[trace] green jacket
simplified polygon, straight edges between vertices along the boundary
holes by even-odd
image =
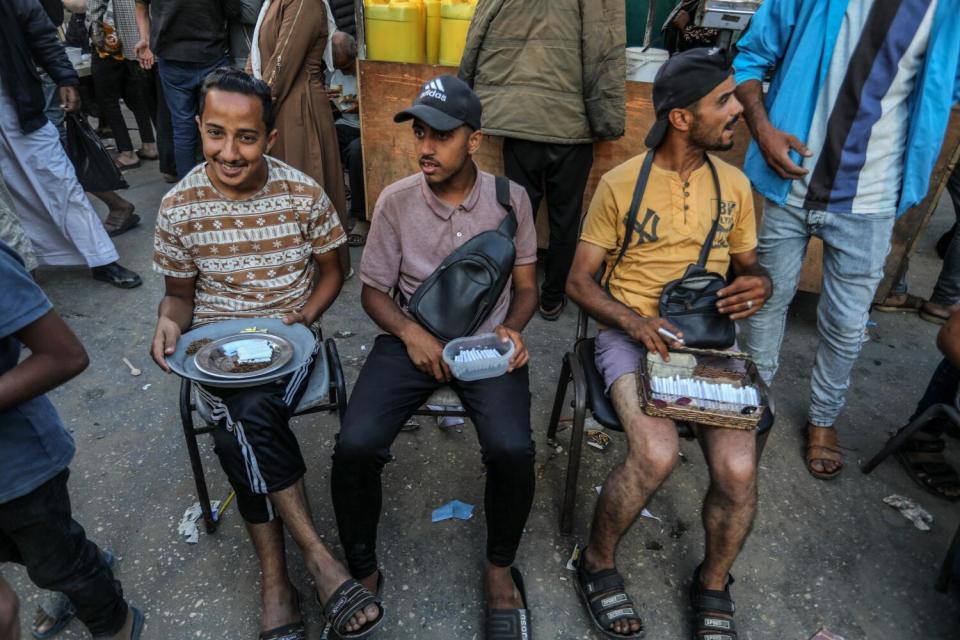
[[[483,103],[483,130],[490,134],[547,143],[571,144],[618,138],[624,134],[625,110],[625,57],[626,37],[624,0],[480,0],[468,33],[459,76],[474,88]]]

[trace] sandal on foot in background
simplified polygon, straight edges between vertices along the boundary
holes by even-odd
[[[881,302],[874,305],[873,309],[877,311],[886,312],[899,312],[918,313],[925,302],[925,300],[917,296],[907,293],[901,294],[890,294]]]
[[[831,480],[835,478],[842,472],[844,464],[844,455],[835,440],[835,431],[831,428],[813,426],[807,424],[807,439],[805,461],[808,472],[817,479],[824,480]],[[832,462],[837,465],[835,470],[829,472],[816,469],[813,465],[814,462]],[[829,436],[833,430],[833,441]]]
[[[693,611],[693,640],[737,640],[738,636],[733,618],[735,607],[729,589],[734,580],[732,576],[728,576],[728,581],[723,591],[709,590],[703,587],[700,578],[700,567],[698,566],[694,573],[690,591],[690,598]]]
[[[929,493],[944,500],[953,501],[960,501],[960,475],[954,467],[947,462],[943,454],[945,443],[940,437],[916,435],[906,441],[894,455],[912,480]]]
[[[605,637],[613,639],[634,638],[643,638],[645,634],[642,621],[631,599],[625,591],[623,578],[615,568],[591,572],[585,569],[584,548],[574,562],[576,570],[575,588],[596,630]],[[619,620],[640,622],[641,628],[635,632],[619,633],[612,629],[611,625]]]
[[[530,623],[530,619],[528,603],[522,575],[516,567],[511,567],[511,576],[514,582],[515,586],[521,597],[523,608],[513,609],[486,609],[485,636],[486,640],[532,640],[532,629]]]

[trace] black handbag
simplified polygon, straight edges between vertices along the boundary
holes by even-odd
[[[497,201],[508,212],[498,227],[478,234],[453,251],[430,276],[425,279],[413,294],[406,309],[422,326],[439,339],[446,341],[473,334],[492,312],[512,273],[516,252],[514,241],[518,222],[510,201],[510,181],[499,175],[496,179]]]
[[[129,187],[121,171],[116,165],[101,141],[85,118],[75,113],[68,113],[65,120],[66,132],[64,148],[75,169],[77,179],[86,192],[104,192],[125,189]]]
[[[712,175],[717,195],[717,212],[700,253],[697,263],[689,265],[681,278],[667,283],[662,290],[658,305],[659,316],[667,320],[682,332],[685,346],[694,348],[727,349],[733,345],[736,338],[735,325],[728,315],[720,313],[717,308],[718,291],[727,285],[725,277],[717,273],[706,271],[706,266],[719,223],[722,200],[718,175],[708,155],[706,160]],[[626,223],[625,238],[617,258],[607,274],[605,289],[609,292],[609,282],[614,270],[623,257],[631,241],[640,203],[645,190],[653,162],[654,150],[650,149],[645,159],[634,192]]]

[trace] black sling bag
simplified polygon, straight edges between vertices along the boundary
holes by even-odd
[[[479,233],[451,253],[429,277],[425,279],[413,294],[407,306],[408,311],[424,328],[443,341],[449,341],[460,337],[472,335],[491,313],[511,276],[516,254],[514,242],[518,222],[510,201],[510,181],[505,177],[499,175],[496,179],[496,194],[498,203],[506,210],[507,214],[496,229]]]

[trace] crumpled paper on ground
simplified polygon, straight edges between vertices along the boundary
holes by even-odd
[[[934,519],[932,515],[909,498],[897,494],[893,494],[883,499],[884,503],[899,510],[904,516],[913,523],[916,528],[922,531],[930,531]]]
[[[185,510],[183,517],[178,526],[178,534],[184,536],[185,540],[188,544],[197,544],[199,539],[199,532],[198,523],[202,517],[203,513],[199,502],[198,501]],[[217,518],[221,501],[211,501],[211,508],[215,519]]]
[[[843,637],[831,632],[825,628],[822,628],[808,640],[845,640]]]
[[[434,510],[432,514],[432,522],[437,522],[449,519],[469,520],[473,516],[474,506],[457,500],[454,500]]]

